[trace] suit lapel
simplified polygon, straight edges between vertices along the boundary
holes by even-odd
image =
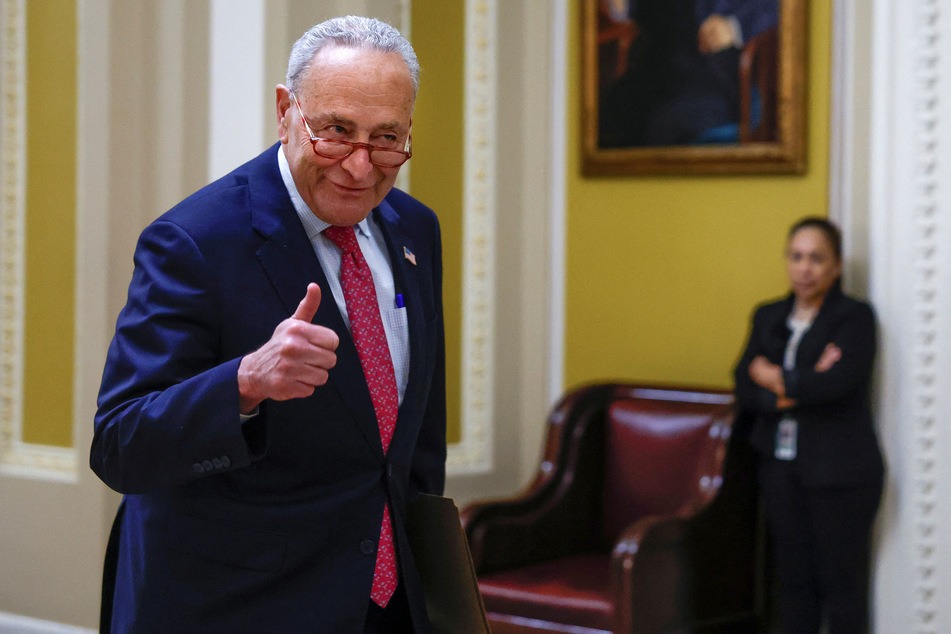
[[[387,247],[397,292],[402,293],[407,313],[409,352],[409,374],[403,402],[400,408],[393,443],[401,444],[400,440],[404,438],[415,438],[416,430],[410,428],[410,422],[420,420],[421,416],[414,415],[413,411],[423,399],[419,392],[423,384],[424,356],[423,352],[424,340],[424,323],[419,282],[419,268],[406,257],[404,249],[414,252],[419,252],[411,237],[401,229],[399,215],[389,202],[385,200],[373,212],[382,230]]]

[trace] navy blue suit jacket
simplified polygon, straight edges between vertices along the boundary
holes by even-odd
[[[115,578],[111,615],[113,632],[361,632],[367,610],[384,503],[391,502],[401,577],[418,631],[429,631],[424,601],[404,528],[405,504],[418,492],[441,494],[445,475],[445,374],[439,227],[433,211],[396,189],[373,212],[385,235],[397,290],[405,297],[410,345],[410,375],[391,445],[384,456],[372,404],[353,341],[329,292],[325,276],[281,180],[275,146],[228,175],[193,194],[146,228],[139,240],[127,303],[119,317],[103,375],[90,460],[92,468],[109,487],[125,494],[110,545],[106,579]],[[241,357],[267,342],[277,325],[293,313],[311,281],[325,291],[314,321],[339,333],[338,359],[327,383],[308,398],[262,404],[259,416],[244,424],[240,423],[237,370]],[[415,256],[415,265],[404,256],[404,246]]]

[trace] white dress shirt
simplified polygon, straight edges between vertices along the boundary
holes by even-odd
[[[400,403],[403,399],[408,378],[409,366],[408,327],[406,309],[397,298],[393,274],[386,244],[381,230],[371,215],[354,226],[357,241],[371,272],[386,336],[394,368]],[[321,232],[330,225],[317,217],[303,200],[295,184],[282,145],[277,150],[281,175],[295,209],[302,223],[328,281],[329,289],[348,328],[350,324],[340,278],[341,256],[339,248]],[[325,299],[327,289],[321,289]]]

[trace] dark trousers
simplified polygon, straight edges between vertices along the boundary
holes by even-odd
[[[795,462],[764,458],[760,460],[759,477],[780,585],[779,606],[785,634],[817,634],[825,617],[829,634],[863,634],[868,631],[868,604],[871,531],[882,493],[882,482],[866,486],[830,487],[804,487]]]
[[[380,607],[371,600],[369,604],[367,619],[364,630],[364,634],[413,634],[414,630],[407,600],[403,587],[404,583],[400,582],[385,609]]]

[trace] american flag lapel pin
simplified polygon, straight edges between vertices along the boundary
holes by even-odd
[[[416,256],[408,248],[404,246],[403,249],[405,259],[415,266],[417,265]]]

